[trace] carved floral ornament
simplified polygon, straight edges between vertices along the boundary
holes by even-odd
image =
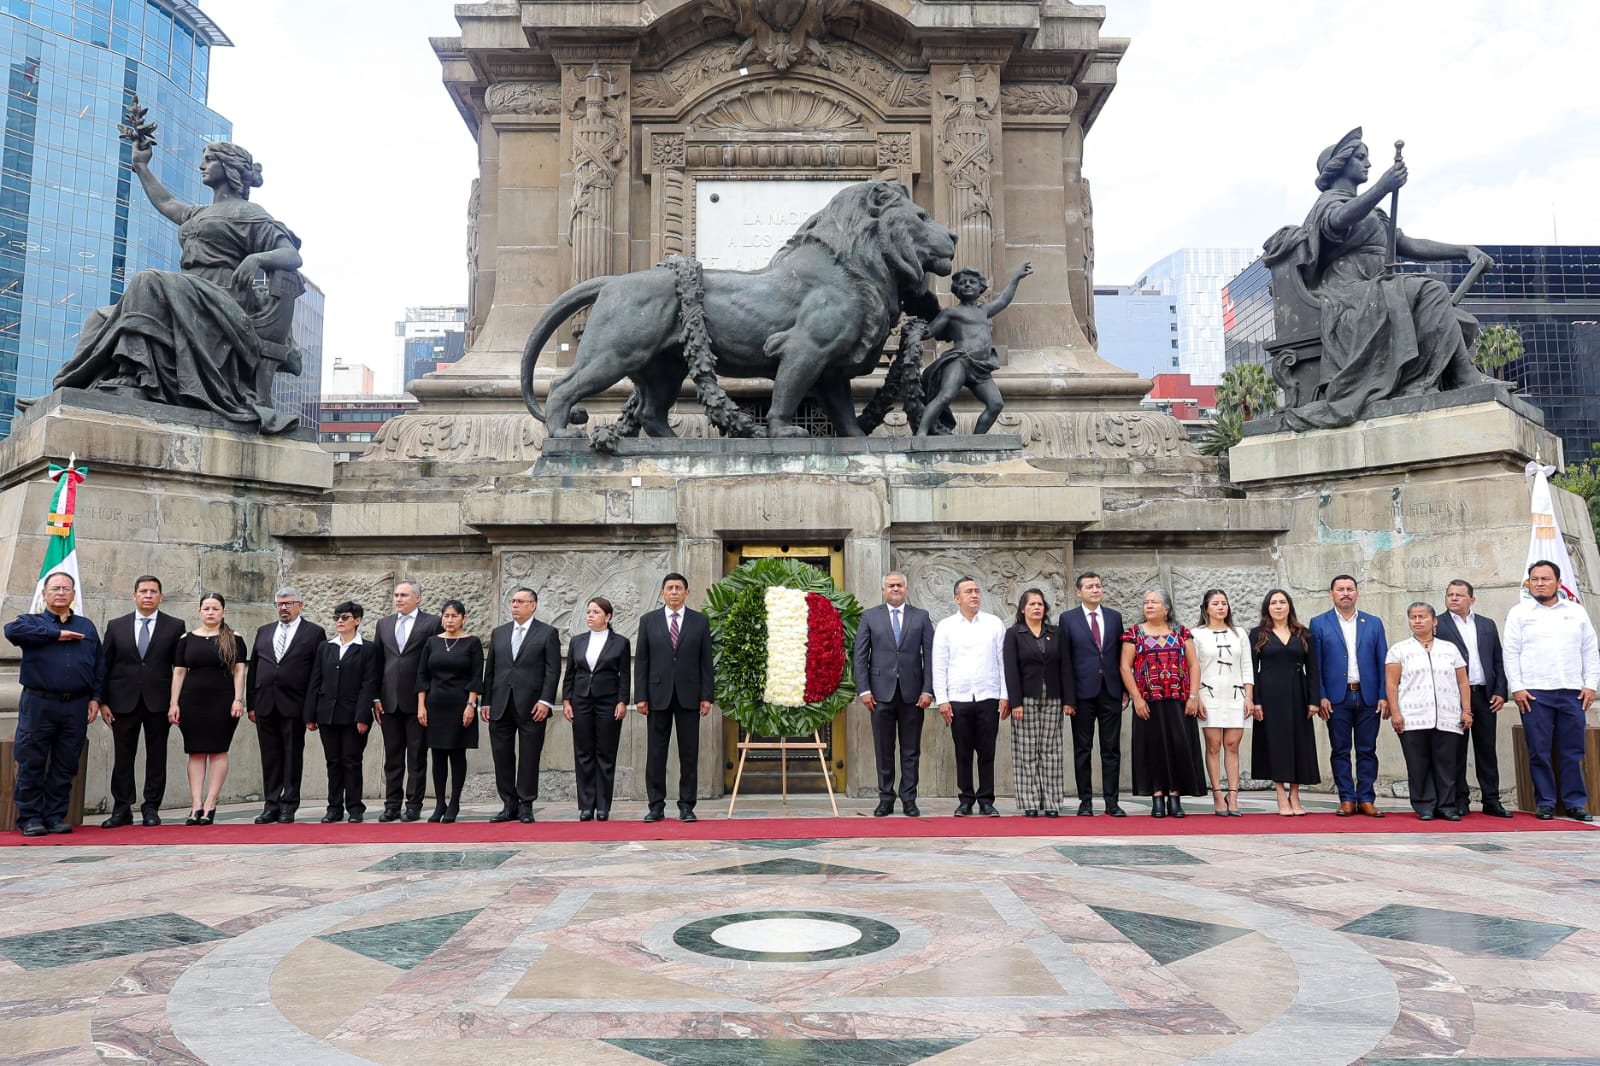
[[[1023,83],[1002,85],[1000,91],[1002,110],[1008,115],[1030,115],[1045,116],[1070,114],[1075,106],[1078,98],[1077,90],[1071,85]]]
[[[554,83],[518,81],[492,83],[485,93],[485,108],[492,114],[535,115],[558,115],[561,110],[561,95],[559,86]]]
[[[716,101],[695,114],[688,123],[696,128],[750,132],[832,131],[861,128],[865,123],[864,114],[844,101],[817,89],[767,83],[747,89],[740,89]]]
[[[828,40],[825,45],[808,51],[793,65],[827,71],[839,80],[852,85],[886,109],[927,108],[931,99],[930,77],[926,72],[902,70],[860,45],[840,40]],[[714,83],[728,79],[736,71],[758,61],[754,56],[741,57],[742,47],[738,40],[726,38],[695,47],[657,72],[635,72],[632,84],[636,110],[675,111]]]

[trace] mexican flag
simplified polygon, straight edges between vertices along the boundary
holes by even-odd
[[[71,607],[76,612],[82,614],[82,586],[73,527],[76,507],[76,487],[87,477],[87,467],[75,467],[75,452],[65,466],[50,465],[48,476],[56,485],[47,522],[48,542],[30,610],[35,613],[44,610],[43,593],[47,579],[54,573],[66,573],[72,578],[76,592]]]
[[[1548,478],[1557,471],[1553,467],[1531,462],[1525,467],[1525,476],[1533,479],[1530,505],[1532,526],[1528,552],[1524,571],[1535,562],[1542,560],[1553,562],[1560,568],[1560,583],[1558,595],[1563,599],[1582,602],[1577,575],[1558,524]],[[1522,598],[1530,598],[1525,582],[1522,588]]]

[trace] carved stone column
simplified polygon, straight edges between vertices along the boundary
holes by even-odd
[[[628,173],[629,120],[626,88],[594,61],[579,79],[573,66],[563,69],[571,103],[566,120],[570,130],[571,183],[567,235],[572,254],[570,280],[572,284],[627,268],[624,263],[613,263],[613,247],[619,229],[616,219],[618,198],[626,193]]]
[[[990,65],[974,66],[964,63],[957,67],[950,64],[936,64],[932,70],[935,87],[933,129],[937,180],[935,184],[935,216],[958,233],[958,266],[978,269],[994,284],[995,238],[998,228],[996,191],[1000,186],[999,145],[998,68]]]

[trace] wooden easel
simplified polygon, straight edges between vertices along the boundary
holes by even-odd
[[[747,755],[751,750],[778,750],[780,754],[782,795],[784,804],[787,805],[787,755],[789,751],[814,751],[818,757],[834,816],[839,814],[825,753],[828,745],[821,741],[820,731],[813,733],[813,742],[796,742],[784,737],[775,742],[765,741],[740,740],[737,744],[740,755],[730,799],[728,818],[733,815]]]

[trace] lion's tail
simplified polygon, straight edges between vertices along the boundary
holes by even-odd
[[[542,423],[546,421],[545,413],[534,392],[534,373],[538,357],[543,347],[560,325],[577,312],[594,303],[605,283],[611,280],[611,276],[600,276],[582,282],[565,291],[547,310],[533,329],[524,347],[521,363],[521,385],[524,402],[531,414]]]

